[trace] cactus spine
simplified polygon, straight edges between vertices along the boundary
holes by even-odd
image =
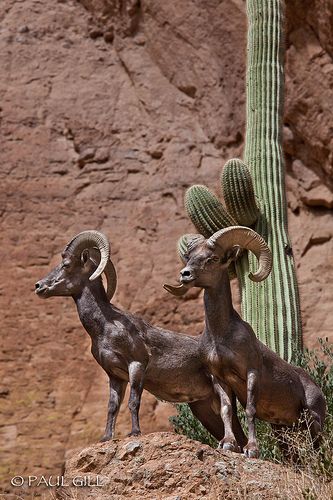
[[[245,152],[244,159],[251,172],[261,209],[261,213],[255,225],[255,230],[265,238],[272,251],[274,259],[273,270],[270,276],[258,286],[246,278],[248,263],[245,257],[237,267],[242,291],[242,310],[244,319],[250,323],[261,340],[287,360],[292,358],[294,346],[301,347],[302,339],[301,322],[298,289],[295,270],[287,228],[287,208],[285,196],[285,169],[281,143],[282,118],[284,86],[284,4],[283,0],[247,0],[248,24],[247,99],[247,122]],[[248,256],[251,268],[252,256]]]

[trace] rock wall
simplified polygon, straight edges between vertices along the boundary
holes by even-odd
[[[217,190],[219,173],[226,159],[242,155],[245,113],[245,56],[246,34],[245,2],[241,0],[177,1],[57,0],[2,0],[0,14],[1,186],[0,190],[1,262],[0,304],[2,313],[2,331],[0,351],[1,478],[5,491],[12,474],[55,474],[61,471],[67,450],[94,442],[102,434],[107,403],[107,384],[103,373],[91,357],[89,339],[80,326],[72,300],[54,298],[42,303],[33,295],[34,285],[59,259],[62,248],[74,233],[95,227],[109,235],[120,284],[114,302],[162,326],[193,334],[201,332],[203,315],[201,297],[196,294],[180,302],[167,295],[160,285],[177,277],[179,268],[174,245],[180,234],[192,228],[183,211],[182,199],[185,189],[196,181]],[[288,169],[287,184],[291,235],[300,284],[305,343],[312,347],[319,335],[332,338],[333,254],[333,137],[333,53],[332,2],[323,0],[288,1],[287,86],[285,121],[285,147]],[[168,429],[167,415],[174,411],[146,395],[142,417],[143,431]],[[120,415],[120,435],[128,431],[128,415],[125,407]]]

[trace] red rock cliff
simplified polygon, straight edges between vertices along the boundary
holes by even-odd
[[[53,299],[42,303],[33,295],[34,284],[56,263],[64,245],[75,233],[91,227],[109,234],[120,283],[114,302],[159,324],[195,335],[201,330],[203,312],[200,297],[180,303],[166,294],[161,285],[177,276],[179,268],[174,246],[178,236],[192,227],[184,214],[182,202],[184,190],[195,181],[217,189],[219,171],[226,160],[242,154],[244,130],[246,16],[244,0],[171,1],[52,0],[2,0],[0,9],[1,183],[1,272],[0,299],[2,322],[0,393],[2,458],[1,476],[6,489],[11,474],[59,473],[67,450],[94,442],[103,431],[108,391],[104,374],[91,357],[88,337],[81,327],[71,299]],[[306,345],[314,345],[318,336],[332,336],[333,256],[333,138],[333,2],[321,0],[293,0],[288,2],[287,85],[285,120],[285,147],[288,169],[287,181],[290,231],[298,269]],[[143,431],[167,429],[166,409],[147,395],[142,415]],[[128,428],[123,408],[119,429],[124,433]]]

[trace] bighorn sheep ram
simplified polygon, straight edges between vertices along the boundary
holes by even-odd
[[[181,295],[192,286],[204,288],[205,328],[200,340],[208,368],[213,376],[222,401],[221,414],[225,428],[224,446],[231,450],[235,445],[235,438],[230,423],[231,410],[230,397],[232,390],[246,410],[249,434],[249,440],[243,451],[249,457],[257,457],[259,453],[255,430],[255,417],[277,425],[289,426],[299,421],[302,411],[308,410],[311,418],[310,432],[314,440],[323,427],[326,409],[325,399],[320,389],[303,369],[293,366],[282,359],[257,339],[250,325],[242,320],[233,307],[227,267],[236,256],[240,248],[252,251],[259,261],[259,268],[256,273],[248,276],[254,281],[262,281],[270,274],[272,263],[271,252],[261,236],[247,227],[235,226],[220,230],[207,239],[200,235],[190,236],[185,257],[186,265],[180,272],[180,286],[165,285],[166,289],[175,295]]]
[[[191,336],[179,334],[152,326],[141,319],[127,312],[123,312],[110,303],[116,287],[116,273],[110,258],[110,246],[107,237],[96,231],[84,231],[73,238],[62,252],[62,262],[45,277],[35,285],[37,295],[42,298],[57,296],[73,296],[81,322],[92,339],[92,355],[109,376],[110,393],[106,429],[103,441],[111,439],[113,435],[117,416],[128,381],[130,385],[129,407],[132,418],[132,429],[130,435],[140,434],[139,417],[139,409],[143,387],[158,398],[171,402],[188,402],[193,413],[219,441],[224,435],[223,423],[219,415],[220,402],[215,395],[211,377],[207,372],[201,356],[198,339]],[[234,398],[233,426],[240,448],[247,442],[238,420]],[[106,293],[100,276],[104,271],[107,281]]]

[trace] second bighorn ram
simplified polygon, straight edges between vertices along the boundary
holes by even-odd
[[[254,231],[246,227],[236,226],[220,230],[207,239],[200,235],[189,235],[185,257],[186,265],[180,273],[180,286],[165,285],[166,289],[175,295],[181,295],[192,286],[204,288],[205,328],[200,340],[208,368],[214,377],[216,388],[222,401],[221,414],[225,427],[224,443],[230,449],[235,448],[235,437],[231,428],[231,395],[233,391],[246,411],[249,434],[249,440],[244,449],[246,456],[257,457],[259,453],[255,430],[255,417],[280,426],[289,426],[297,422],[300,418],[302,411],[307,410],[311,418],[310,432],[314,441],[323,427],[326,409],[326,403],[321,390],[304,370],[289,364],[258,340],[250,325],[242,320],[233,307],[228,272],[228,266],[241,248],[254,252],[259,262],[259,268],[257,272],[248,276],[254,281],[261,281],[267,277],[271,270],[271,253],[263,238]]]
[[[92,355],[109,376],[110,393],[106,428],[103,440],[112,439],[117,416],[128,381],[130,385],[129,407],[132,417],[132,435],[140,434],[139,413],[141,395],[144,388],[160,399],[172,402],[187,402],[195,415],[212,434],[219,440],[224,436],[223,424],[218,411],[220,403],[215,394],[211,378],[207,371],[202,358],[198,338],[179,334],[152,326],[140,318],[119,309],[110,302],[116,289],[116,273],[110,258],[110,245],[105,235],[96,231],[84,231],[73,238],[62,253],[62,262],[43,279],[36,284],[36,294],[42,298],[57,296],[71,296],[75,301],[81,322],[92,339]],[[233,397],[233,429],[241,449],[247,441],[237,418],[235,402]],[[107,281],[106,293],[100,276],[104,271]]]

